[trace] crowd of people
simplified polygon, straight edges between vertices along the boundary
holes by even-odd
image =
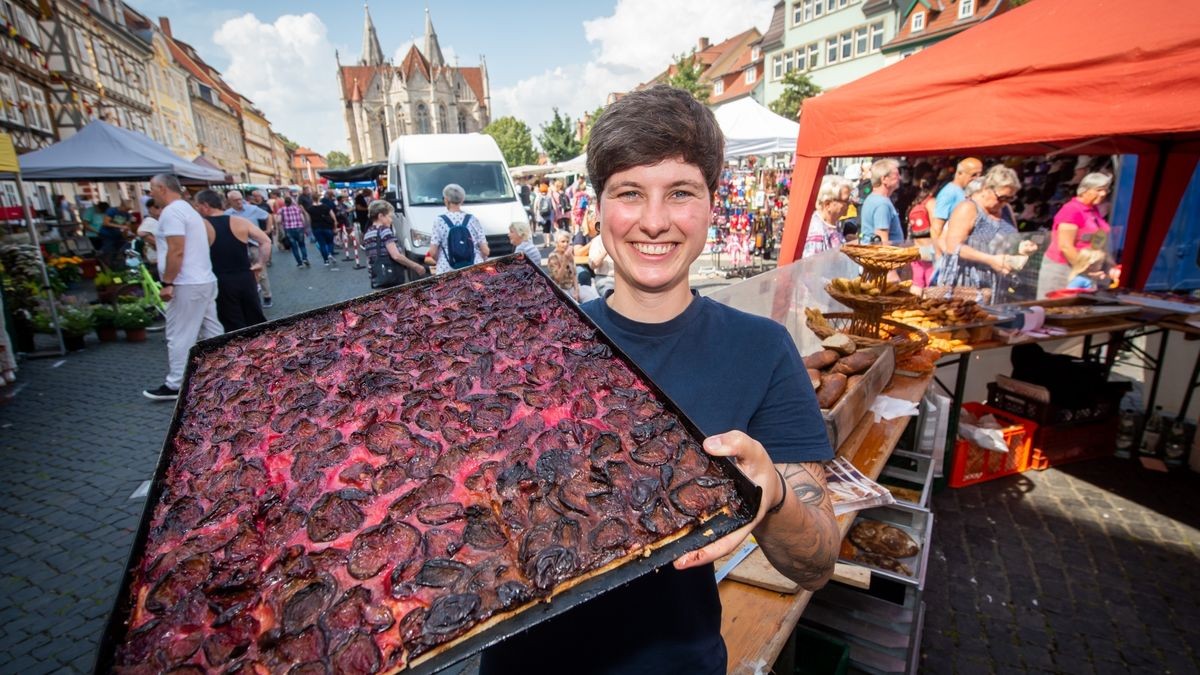
[[[903,271],[916,291],[999,302],[1019,297],[1042,297],[1061,290],[1092,290],[1112,284],[1119,275],[1113,257],[1106,216],[1113,175],[1111,158],[1091,157],[999,161],[985,169],[982,159],[968,157],[957,160],[921,161],[911,165],[890,157],[851,165],[842,175],[825,175],[817,192],[814,211],[805,233],[803,256],[815,255],[854,240],[867,244],[898,244],[908,241],[919,249],[919,259]]]

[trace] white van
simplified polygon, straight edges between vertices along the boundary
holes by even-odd
[[[439,215],[444,212],[442,189],[451,182],[459,185],[467,192],[463,210],[477,217],[483,225],[491,256],[510,254],[513,248],[508,238],[509,226],[514,223],[528,223],[527,215],[519,199],[501,151],[492,137],[483,133],[465,134],[429,134],[400,136],[391,146],[388,164],[388,198],[398,208],[397,236],[408,257],[422,262],[431,242],[430,238]]]

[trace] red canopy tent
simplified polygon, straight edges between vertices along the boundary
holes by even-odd
[[[1144,285],[1200,154],[1200,2],[1171,0],[1038,0],[1001,15],[893,65],[804,103],[791,190],[780,261],[785,264],[801,257],[805,230],[814,208],[813,199],[830,157],[1001,154],[1139,154],[1139,159],[1123,256],[1124,277],[1134,288]]]

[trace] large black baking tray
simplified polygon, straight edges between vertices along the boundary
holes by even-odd
[[[131,605],[128,599],[134,573],[145,549],[155,507],[161,498],[167,470],[172,460],[172,440],[178,431],[197,357],[232,341],[249,339],[266,332],[300,322],[325,312],[338,311],[390,294],[404,293],[428,284],[445,283],[483,266],[526,265],[536,270],[544,286],[596,332],[594,338],[609,347],[614,357],[620,359],[681,422],[694,439],[703,439],[706,435],[596,323],[548,277],[545,271],[521,254],[513,254],[474,266],[373,293],[224,334],[198,343],[191,348],[180,392],[147,496],[142,516],[131,547],[120,586],[99,645],[93,669],[96,674],[112,672],[117,647],[125,641]],[[750,522],[758,511],[762,490],[751,481],[726,457],[709,457],[732,481],[743,501],[744,509],[732,515],[720,514],[694,527],[687,534],[602,574],[590,578],[552,596],[549,600],[526,607],[515,615],[467,638],[451,643],[433,658],[410,667],[404,672],[419,675],[439,672],[464,660],[488,647],[668,564],[685,553],[702,547]]]

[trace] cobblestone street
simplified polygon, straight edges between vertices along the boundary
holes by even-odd
[[[1200,588],[1194,578],[1200,547],[1200,516],[1187,504],[1200,490],[1200,478],[1190,474],[1162,476],[1104,460],[1010,478],[966,489],[944,491],[934,498],[936,521],[927,590],[922,669],[929,673],[1032,672],[1152,672],[1195,673],[1200,639]],[[161,331],[142,344],[89,342],[87,350],[69,356],[24,362],[10,400],[0,407],[0,450],[6,474],[0,482],[0,673],[88,672],[145,502],[135,494],[152,475],[173,406],[144,399],[140,390],[160,384],[166,369],[165,344]],[[266,314],[274,319],[369,292],[366,273],[340,261],[340,269],[297,269],[288,253],[276,250],[272,275],[275,305]],[[705,292],[732,282],[693,277],[693,284]]]

